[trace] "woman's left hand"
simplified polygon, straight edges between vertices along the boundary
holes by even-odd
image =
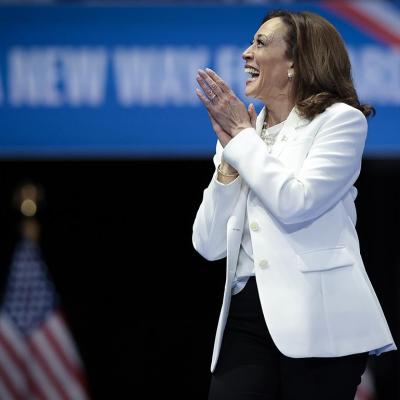
[[[205,71],[199,69],[197,80],[204,92],[204,94],[196,87],[196,92],[198,96],[207,109],[210,115],[219,125],[219,126],[233,138],[242,130],[246,128],[252,127],[252,122],[250,119],[249,113],[246,107],[243,103],[233,92],[221,78],[213,71],[207,68]]]

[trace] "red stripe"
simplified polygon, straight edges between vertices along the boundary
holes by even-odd
[[[13,345],[8,339],[6,335],[0,330],[0,342],[2,346],[7,352],[12,360],[25,376],[30,392],[37,396],[40,399],[45,399],[46,397],[42,391],[33,380],[25,362],[24,361],[15,350]]]
[[[38,385],[33,379],[33,378],[29,372],[27,375],[27,376],[29,391],[39,399],[45,399],[46,397],[45,393],[44,393]]]
[[[61,384],[51,368],[43,356],[40,350],[32,340],[31,337],[28,341],[28,345],[32,352],[34,357],[39,363],[58,393],[62,398],[66,400],[71,400],[68,394],[65,390],[62,384]]]
[[[8,375],[6,370],[2,368],[1,363],[0,365],[0,381],[2,381],[6,387],[7,389],[11,394],[13,399],[20,400],[24,400],[25,396],[21,393],[20,393],[18,388],[17,388],[12,380],[12,378]]]
[[[0,329],[0,342],[2,345],[6,350],[14,362],[20,370],[25,371],[26,371],[26,367],[25,362],[21,358],[14,348],[14,346],[8,340],[8,339]]]
[[[342,1],[322,1],[323,6],[340,15],[375,37],[376,38],[385,42],[386,44],[398,46],[400,45],[400,36],[388,29],[383,25],[345,1],[341,0]]]
[[[51,347],[61,360],[64,365],[66,369],[80,384],[82,388],[86,389],[86,383],[83,375],[80,370],[78,366],[74,366],[70,361],[62,348],[56,339],[47,325],[43,325],[41,329]],[[62,323],[65,322],[60,318]]]

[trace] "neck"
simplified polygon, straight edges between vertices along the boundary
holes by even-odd
[[[269,104],[265,104],[265,105],[268,110],[268,126],[270,127],[280,123],[281,122],[287,119],[288,116],[294,106],[294,102],[292,101],[283,101],[285,102],[280,102],[275,104],[273,103]]]

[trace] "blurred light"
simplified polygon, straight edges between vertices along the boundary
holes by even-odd
[[[35,202],[31,199],[25,199],[21,204],[20,210],[23,215],[29,217],[31,217],[35,215],[37,211],[37,206]]]

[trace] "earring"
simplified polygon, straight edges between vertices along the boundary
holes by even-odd
[[[293,78],[294,74],[292,73],[288,73],[288,79],[291,80]]]

